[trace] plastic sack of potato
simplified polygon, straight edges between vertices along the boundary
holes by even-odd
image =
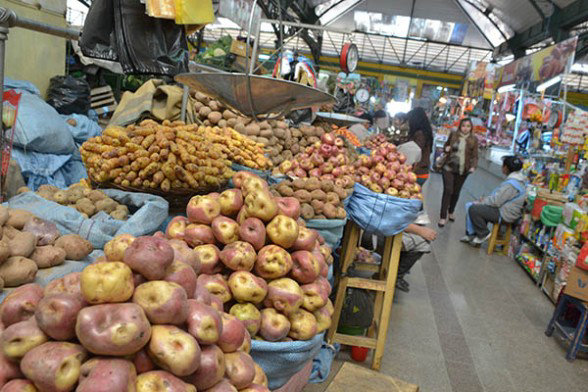
[[[40,218],[54,222],[63,235],[73,233],[78,234],[91,242],[95,249],[102,249],[106,243],[119,234],[126,233],[136,236],[146,235],[157,231],[168,215],[168,201],[158,196],[148,194],[128,192],[119,190],[108,189],[102,191],[107,195],[119,203],[127,205],[131,213],[127,221],[117,220],[103,212],[99,212],[90,219],[86,219],[77,210],[45,199],[31,192],[24,193],[13,198],[7,203],[9,207],[30,211]]]
[[[306,222],[306,227],[310,229],[314,229],[322,235],[325,240],[326,244],[330,246],[332,249],[336,249],[343,236],[345,226],[347,219],[312,219],[307,221]]]
[[[407,226],[415,221],[422,206],[421,200],[400,198],[384,194],[374,192],[360,184],[354,184],[354,190],[346,210],[348,214],[348,218],[352,220],[362,228],[368,232],[381,235],[387,237],[395,235],[403,231]]]
[[[268,377],[270,391],[279,388],[288,382],[290,378],[303,369],[307,364],[311,360],[317,355],[320,350],[324,335],[324,332],[316,335],[313,339],[306,341],[278,342],[271,342],[256,340],[252,340],[251,350],[250,354],[256,363],[260,365]]]

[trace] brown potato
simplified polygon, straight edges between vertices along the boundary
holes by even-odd
[[[5,287],[16,287],[24,284],[34,282],[38,268],[35,262],[27,258],[20,256],[15,256],[7,259],[0,267],[0,276],[4,281]]]
[[[23,228],[27,221],[35,215],[30,212],[25,210],[19,209],[9,209],[9,214],[8,219],[5,224],[13,227],[19,230]]]
[[[64,249],[50,245],[40,246],[35,248],[34,252],[30,255],[30,259],[34,261],[39,269],[52,267],[63,264],[66,257],[66,253]],[[1,250],[1,244],[0,247]]]
[[[9,217],[9,208],[0,205],[0,226],[4,226],[7,221],[8,221]]]
[[[66,253],[66,259],[71,260],[79,261],[85,258],[93,251],[93,247],[91,243],[87,240],[76,234],[69,234],[61,237],[55,242],[55,246],[64,249]]]
[[[300,190],[295,191],[293,197],[294,197],[300,201],[300,203],[308,203],[312,200],[312,196],[311,193],[306,190],[302,189],[298,189]]]
[[[314,210],[312,206],[306,203],[302,203],[301,206],[301,216],[306,220],[313,219],[314,215]]]
[[[330,192],[333,191],[334,187],[334,185],[333,181],[322,181],[321,185],[321,189],[326,192]]]
[[[311,197],[312,201],[316,200],[325,202],[327,198],[327,194],[323,191],[320,189],[316,189],[311,192]]]

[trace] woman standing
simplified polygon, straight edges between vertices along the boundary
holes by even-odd
[[[446,223],[449,212],[449,220],[454,221],[454,211],[459,198],[459,194],[466,179],[469,174],[473,173],[477,166],[478,158],[478,142],[473,133],[473,125],[471,119],[465,118],[460,121],[457,131],[451,133],[447,141],[444,146],[444,151],[446,155],[446,160],[442,170],[443,182],[444,187],[441,206],[440,219],[438,223],[438,227],[443,227]]]
[[[433,139],[433,132],[429,121],[424,109],[418,107],[407,113],[408,121],[408,142],[413,141],[421,148],[421,159],[413,165],[413,170],[417,177],[417,183],[422,186],[427,180],[429,176],[430,156],[432,151]]]

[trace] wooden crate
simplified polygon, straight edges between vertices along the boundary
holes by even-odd
[[[326,392],[347,392],[351,391],[374,392],[419,392],[418,385],[408,383],[390,376],[384,375],[378,372],[347,362],[346,361],[325,391]]]
[[[107,85],[102,87],[95,88],[91,90],[91,108],[100,116],[104,114],[112,113],[116,110],[117,104],[111,87]]]

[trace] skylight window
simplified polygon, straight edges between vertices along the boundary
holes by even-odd
[[[337,19],[345,14],[364,0],[331,0],[326,2],[315,7],[315,13],[318,17],[321,25],[325,26],[333,22]]]

